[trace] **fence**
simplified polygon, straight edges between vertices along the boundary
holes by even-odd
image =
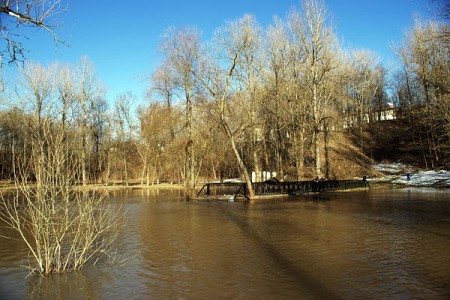
[[[365,187],[367,183],[360,180],[320,180],[318,181],[302,181],[282,182],[268,181],[264,182],[252,183],[253,189],[256,196],[271,195],[308,194],[307,193],[323,192],[333,190],[342,190]],[[206,183],[197,194],[197,197],[205,197],[213,196],[217,197],[222,196],[232,196],[234,198],[241,196],[248,198],[248,193],[245,183],[238,182],[236,183]]]

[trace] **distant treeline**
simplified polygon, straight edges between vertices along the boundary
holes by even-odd
[[[372,124],[385,121],[388,109],[394,107],[411,130],[422,155],[421,162],[429,167],[448,167],[450,128],[449,26],[444,22],[432,21],[416,23],[396,49],[402,66],[396,71],[386,69],[375,53],[365,50],[343,51],[333,28],[328,22],[325,7],[318,1],[305,1],[300,10],[293,10],[283,19],[275,19],[273,25],[263,28],[254,17],[247,15],[218,28],[212,41],[202,41],[199,30],[193,27],[169,28],[165,33],[161,48],[165,56],[151,77],[147,104],[135,107],[136,97],[130,93],[119,94],[111,107],[105,99],[105,93],[95,73],[94,64],[84,57],[76,66],[56,64],[45,66],[30,62],[25,64],[17,81],[14,95],[3,95],[6,105],[0,115],[0,177],[10,180],[19,173],[32,180],[42,166],[32,161],[37,150],[42,155],[48,147],[56,148],[69,159],[64,162],[74,172],[77,183],[105,183],[138,181],[145,184],[167,181],[184,182],[189,193],[200,179],[208,180],[240,176],[248,182],[252,170],[259,174],[264,170],[276,171],[278,178],[336,177],[348,167],[333,159],[351,149],[363,156],[370,153],[365,134]],[[356,157],[346,157],[348,165],[368,163]],[[58,162],[52,161],[52,167],[58,168]]]

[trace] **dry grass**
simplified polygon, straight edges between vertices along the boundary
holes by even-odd
[[[351,179],[357,177],[361,177],[365,175],[376,176],[379,174],[371,167],[374,163],[371,159],[364,154],[360,148],[356,147],[346,134],[339,133],[335,133],[329,144],[330,178],[337,179]]]

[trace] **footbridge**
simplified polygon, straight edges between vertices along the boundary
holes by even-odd
[[[368,185],[367,181],[357,180],[314,180],[312,181],[289,181],[287,182],[271,181],[252,183],[253,190],[256,196],[294,195],[317,193],[336,190],[342,190],[366,187]],[[205,183],[197,194],[197,198],[223,198],[235,200],[240,197],[247,198],[248,200],[248,191],[245,182],[216,182],[212,183]]]

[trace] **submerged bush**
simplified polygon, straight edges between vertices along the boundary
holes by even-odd
[[[55,273],[79,269],[89,262],[95,263],[100,256],[107,255],[123,224],[120,207],[105,204],[105,192],[77,190],[76,185],[79,180],[81,167],[77,156],[70,150],[75,147],[77,139],[71,137],[70,133],[62,123],[55,123],[50,119],[43,118],[38,124],[30,122],[29,126],[31,143],[23,147],[28,149],[27,153],[23,150],[20,155],[13,152],[15,190],[11,196],[2,195],[0,210],[0,216],[3,221],[17,232],[30,251],[30,268],[41,274]],[[31,182],[29,174],[33,174]]]
[[[30,251],[30,270],[43,274],[56,273],[79,269],[89,262],[95,263],[101,256],[107,255],[122,225],[121,208],[105,205],[105,193],[96,192],[70,192],[67,187],[44,186],[34,187],[20,186],[11,198],[3,196],[2,202],[3,208],[0,214],[4,222],[17,231]]]

